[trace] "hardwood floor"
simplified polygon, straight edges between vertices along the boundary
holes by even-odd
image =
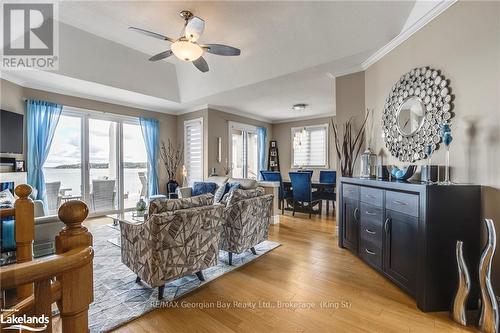
[[[227,274],[178,300],[177,307],[157,309],[115,330],[117,332],[333,332],[472,332],[472,328],[463,328],[450,320],[447,313],[423,313],[418,310],[414,301],[391,283],[347,251],[338,248],[334,219],[316,216],[309,220],[305,214],[297,214],[293,219],[287,211],[279,224],[270,227],[270,239],[282,243],[280,247],[243,267]],[[232,307],[228,308],[213,308],[218,304]],[[100,219],[94,223],[108,222]]]

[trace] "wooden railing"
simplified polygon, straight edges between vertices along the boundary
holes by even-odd
[[[88,214],[88,209],[85,203],[81,201],[68,201],[61,206],[58,213],[60,220],[66,225],[55,239],[56,247],[56,254],[39,259],[33,260],[32,253],[32,246],[34,238],[34,208],[33,203],[29,196],[32,190],[29,185],[18,185],[14,191],[18,197],[14,209],[0,209],[0,217],[13,216],[15,220],[16,256],[17,263],[0,268],[0,286],[2,291],[15,289],[15,298],[8,304],[4,304],[2,314],[3,321],[1,328],[12,326],[12,318],[26,315],[40,318],[42,315],[49,319],[44,332],[52,332],[52,304],[56,303],[59,310],[62,324],[62,332],[88,332],[88,309],[93,300],[93,273],[92,262],[94,254],[92,246],[92,236],[82,224]],[[28,326],[39,327],[44,325],[37,324]]]

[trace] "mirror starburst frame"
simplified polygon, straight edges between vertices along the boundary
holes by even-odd
[[[441,137],[439,133],[440,127],[445,123],[449,123],[453,115],[453,98],[448,80],[438,70],[427,67],[415,68],[401,76],[398,82],[395,83],[389,95],[386,100],[382,117],[382,134],[386,148],[396,157],[403,162],[413,162],[427,158],[426,147],[431,145],[433,151],[437,149],[441,141]],[[402,134],[398,126],[397,118],[400,107],[411,97],[418,97],[425,107],[425,116],[422,124],[417,131],[408,135]]]

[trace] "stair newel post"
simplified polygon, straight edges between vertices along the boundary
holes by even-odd
[[[32,192],[31,186],[24,184],[16,186],[15,193],[18,198],[15,202],[15,229],[16,251],[16,259],[17,263],[21,263],[28,262],[33,260],[33,253],[32,255],[34,236],[34,205],[32,199],[29,197]],[[19,300],[25,299],[33,294],[33,284],[27,284],[16,288],[16,298]]]
[[[62,297],[58,304],[61,315],[63,332],[88,332],[88,310],[89,306],[93,301],[93,271],[92,262],[79,268],[66,272],[56,278],[61,284],[61,291]],[[64,203],[59,209],[58,216],[65,226],[56,238],[56,254],[62,254],[76,248],[90,246],[94,245],[91,233],[82,224],[88,215],[89,211],[87,206],[83,201],[76,200]]]

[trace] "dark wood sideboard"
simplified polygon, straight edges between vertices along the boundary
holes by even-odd
[[[480,257],[480,217],[481,191],[479,185],[430,185],[419,183],[388,181],[341,177],[339,189],[339,246],[350,251],[416,299],[418,308],[424,312],[449,310],[457,287],[457,267],[455,254],[456,240],[464,241],[464,255],[471,277],[472,285],[468,306],[472,309],[478,306],[479,289],[478,278],[478,265]]]

